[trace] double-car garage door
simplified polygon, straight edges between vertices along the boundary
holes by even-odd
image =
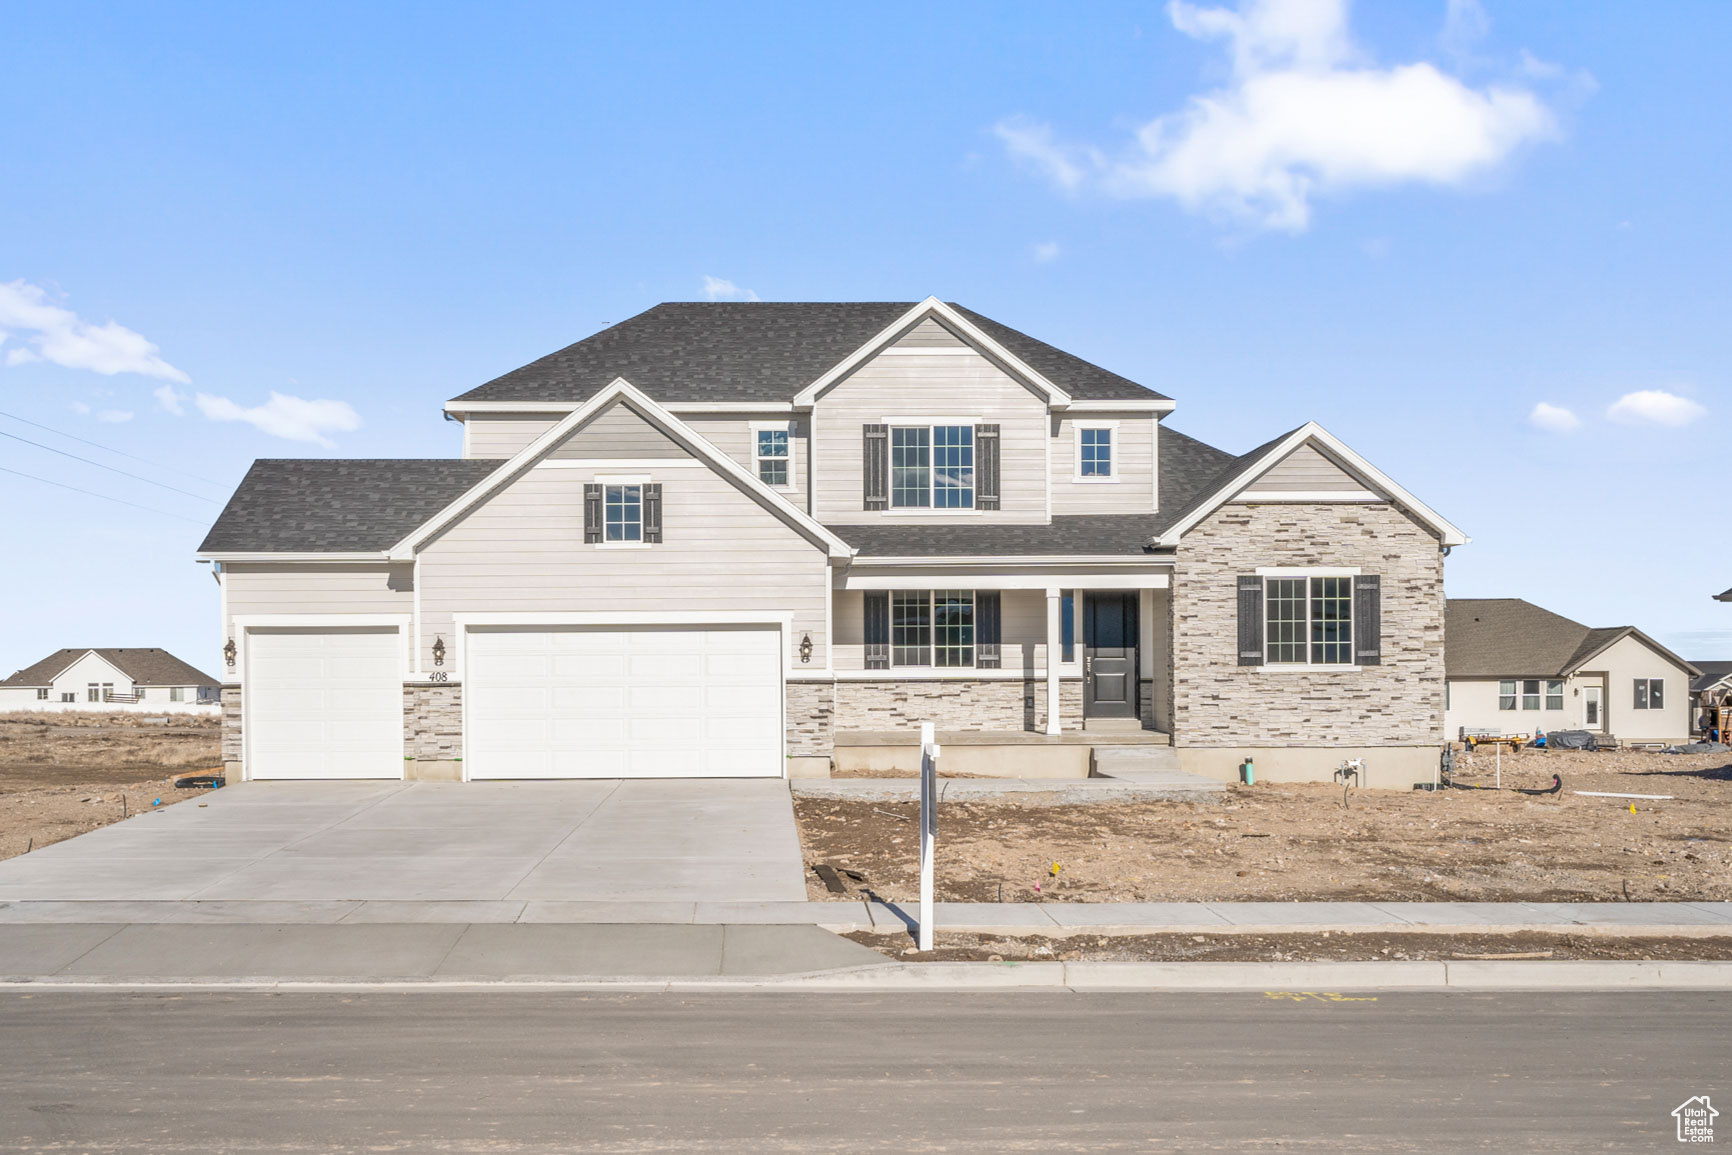
[[[470,628],[463,638],[464,753],[467,778],[559,778],[780,776],[782,772],[782,643],[779,629],[765,626],[693,627]],[[258,778],[400,778],[404,758],[401,640],[396,630],[264,630],[250,632],[245,694],[248,776]]]

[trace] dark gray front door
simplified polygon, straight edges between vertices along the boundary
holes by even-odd
[[[1136,593],[1088,593],[1085,602],[1084,629],[1085,654],[1084,717],[1115,718],[1134,718],[1139,716],[1137,698],[1137,673],[1138,603]]]

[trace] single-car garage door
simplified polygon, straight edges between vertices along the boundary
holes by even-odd
[[[782,775],[781,633],[774,627],[680,627],[469,628],[464,645],[465,757],[469,778],[737,777]]]
[[[315,629],[254,629],[248,631],[243,702],[247,776],[254,779],[402,778],[404,763],[402,665],[402,642],[395,628]]]

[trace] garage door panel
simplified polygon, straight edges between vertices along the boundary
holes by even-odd
[[[635,627],[604,629],[481,629],[466,636],[466,766],[475,778],[570,777],[779,776],[782,772],[781,638],[776,628],[724,629]]]
[[[400,636],[395,629],[249,631],[246,680],[243,696],[248,777],[264,779],[325,778],[401,778],[403,770],[403,716]]]

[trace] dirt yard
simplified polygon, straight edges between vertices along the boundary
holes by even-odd
[[[858,932],[844,936],[900,961],[1196,961],[1207,962],[1240,961],[1568,960],[1721,960],[1732,958],[1732,936],[1645,938],[1607,935],[1566,935],[1531,933],[1448,935],[1413,933],[1327,933],[1300,935],[1216,934],[1181,934],[1107,937],[1087,933],[1066,938],[992,936],[939,931],[932,951],[921,952],[912,947],[906,934],[887,936]]]
[[[168,725],[146,722],[147,714],[0,714],[0,860],[87,832],[154,805],[170,805],[206,791],[174,788],[172,774],[220,767],[220,724],[217,718],[173,716]]]
[[[995,902],[1253,901],[1257,900],[1732,901],[1732,755],[1526,751],[1502,757],[1502,790],[1351,791],[1328,785],[1264,785],[1230,788],[1219,802],[1033,806],[1012,802],[947,803],[940,809],[936,889],[939,900]],[[917,804],[795,799],[807,866],[825,863],[864,875],[837,895],[809,870],[808,893],[813,900],[852,899],[867,891],[895,901],[917,897]],[[1494,786],[1493,758],[1484,753],[1464,759],[1458,782]],[[1674,796],[1668,800],[1583,797],[1579,790]],[[1548,788],[1555,771],[1563,779],[1561,793],[1531,797],[1515,790]]]

